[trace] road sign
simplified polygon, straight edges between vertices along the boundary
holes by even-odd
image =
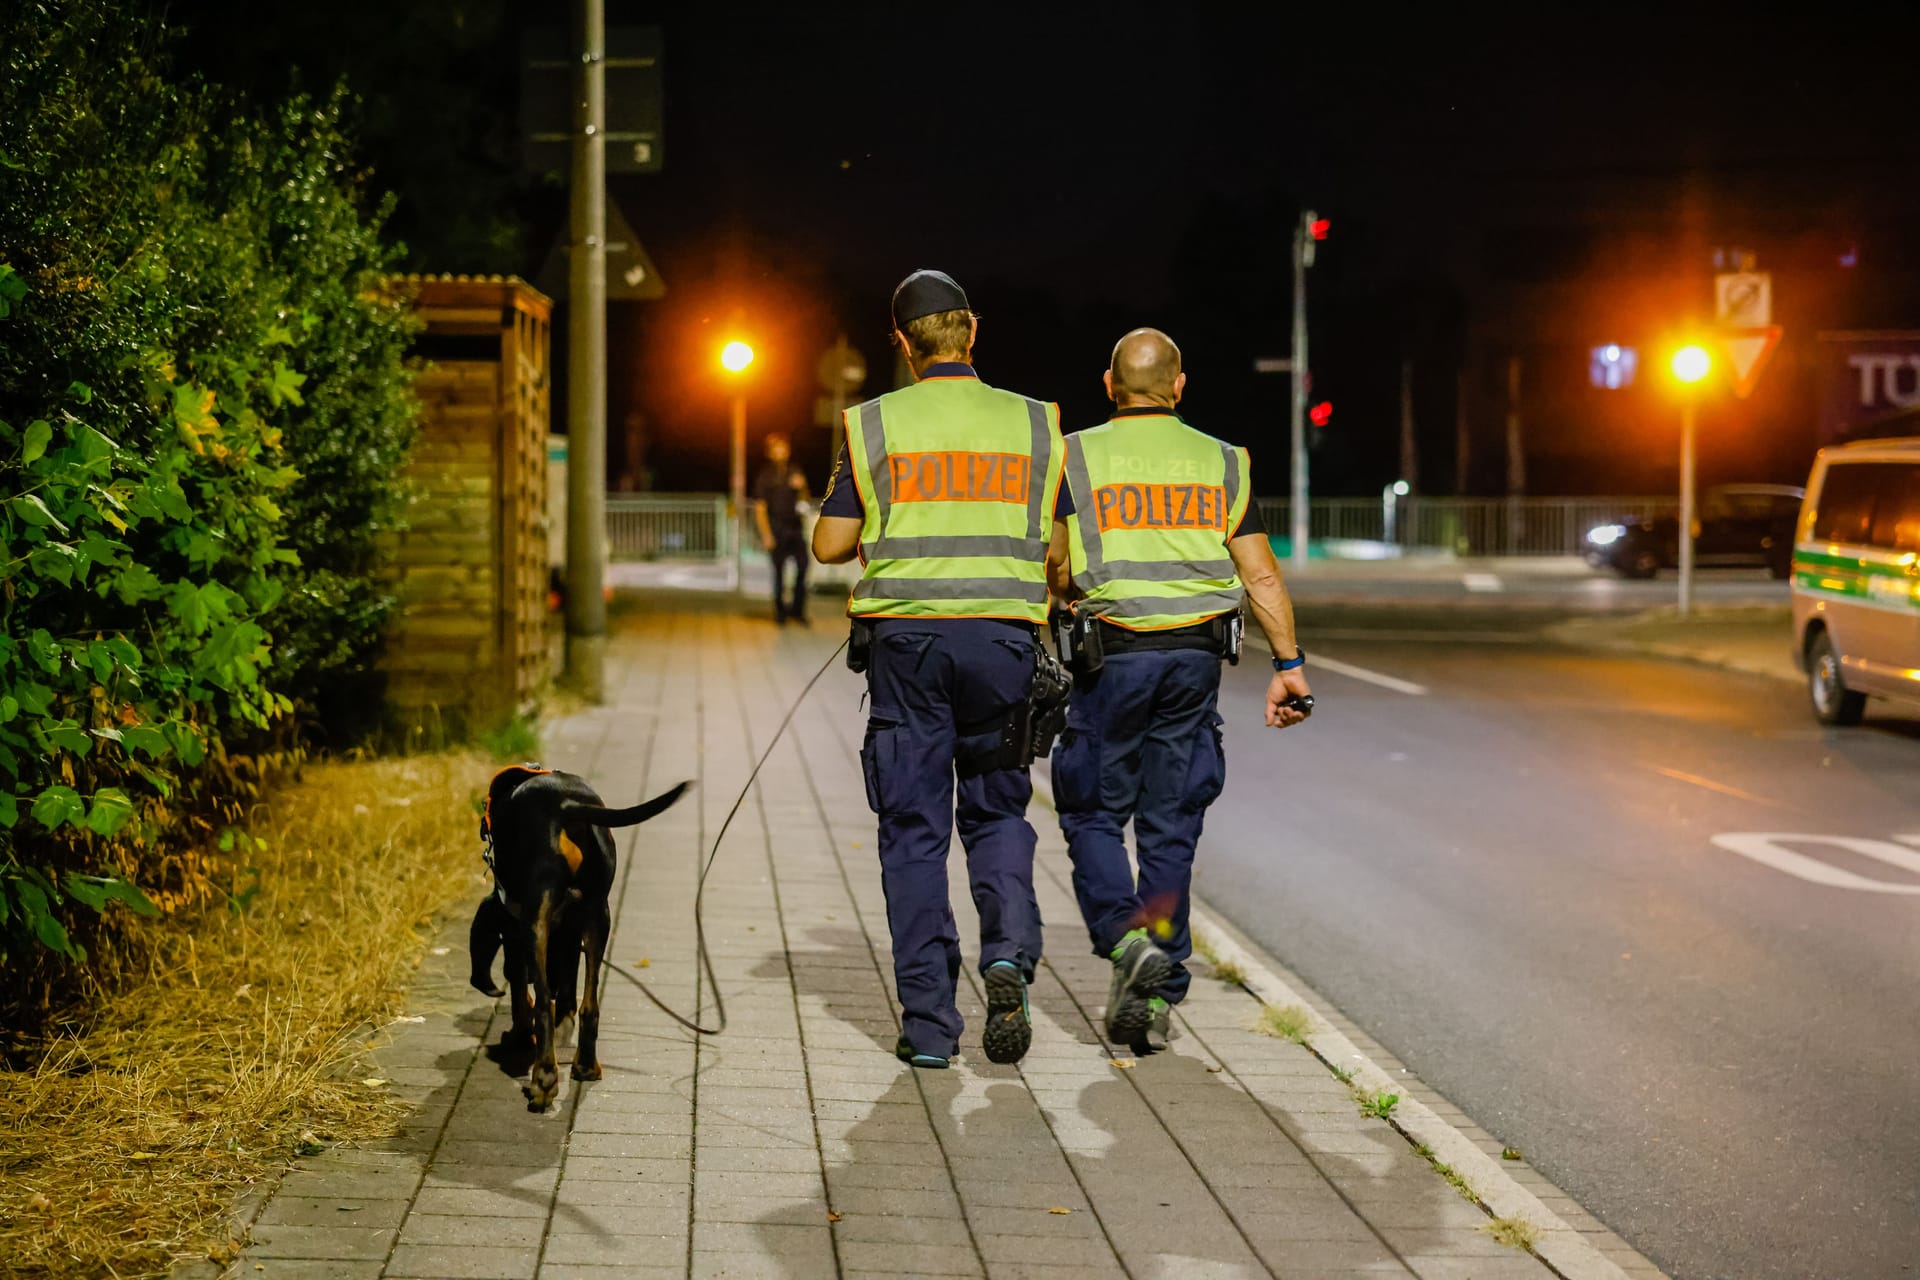
[[[1744,399],[1750,395],[1783,333],[1782,327],[1775,325],[1764,325],[1755,327],[1723,329],[1719,335],[1719,344],[1734,375],[1734,389],[1737,396]]]
[[[605,166],[608,173],[656,173],[663,165],[662,31],[658,26],[611,26],[606,29],[605,88]],[[536,28],[526,32],[521,65],[521,143],[523,171],[530,177],[564,181],[571,168],[569,145],[575,127],[572,74],[575,64],[568,33],[560,28]]]
[[[1743,271],[1722,273],[1715,275],[1716,322],[1726,328],[1754,328],[1771,324],[1771,278],[1770,273]]]
[[[864,358],[858,350],[850,346],[844,334],[837,338],[835,345],[824,352],[817,370],[819,382],[822,389],[830,394],[850,395],[864,385],[867,374]]]
[[[609,301],[653,301],[665,296],[666,285],[616,202],[610,197],[606,203],[606,296]],[[569,276],[567,266],[568,232],[562,227],[535,281],[536,287],[557,301],[565,300],[568,292]]]

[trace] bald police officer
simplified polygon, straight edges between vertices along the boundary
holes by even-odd
[[[1057,406],[988,387],[970,365],[977,321],[960,286],[944,273],[922,270],[906,278],[892,296],[893,331],[917,382],[845,411],[847,449],[838,462],[814,532],[813,553],[826,564],[862,557],[864,569],[850,601],[856,651],[869,641],[870,716],[861,755],[870,805],[879,818],[879,855],[904,1029],[895,1053],[918,1067],[946,1067],[964,1027],[954,999],[962,955],[948,895],[946,858],[957,819],[981,930],[979,961],[987,995],[986,1056],[997,1063],[1018,1061],[1032,1038],[1026,990],[1041,954],[1041,922],[1032,881],[1035,834],[1025,817],[1032,787],[1026,758],[1013,741],[1033,683],[1038,629],[1048,609],[1046,563],[1063,458]]]
[[[1236,640],[1244,600],[1275,654],[1263,712],[1267,725],[1284,728],[1304,720],[1309,692],[1287,592],[1250,492],[1247,452],[1193,429],[1176,412],[1186,384],[1178,348],[1164,333],[1143,327],[1126,334],[1115,347],[1104,383],[1116,407],[1110,421],[1065,438],[1068,498],[1061,501],[1048,573],[1059,594],[1071,598],[1093,658],[1076,680],[1065,731],[1051,758],[1059,820],[1070,847],[1074,887],[1095,952],[1114,964],[1104,1028],[1110,1041],[1143,1053],[1165,1046],[1170,1009],[1188,990],[1189,896],[1193,860],[1206,809],[1222,790],[1226,774],[1217,702],[1222,657]],[[1122,837],[1130,820],[1134,826],[1139,870],[1137,882]]]

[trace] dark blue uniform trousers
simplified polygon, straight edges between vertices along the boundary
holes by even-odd
[[[1190,956],[1189,897],[1193,861],[1207,806],[1222,792],[1225,774],[1217,701],[1221,659],[1203,650],[1109,653],[1100,672],[1076,681],[1064,733],[1052,756],[1052,779],[1062,830],[1069,844],[1074,887],[1095,954],[1106,957],[1130,929],[1145,927],[1176,964],[1160,995],[1172,1003],[1184,998],[1191,978],[1183,962]],[[1123,839],[1129,820],[1134,826],[1138,865],[1137,884]]]
[[[952,1056],[964,1027],[954,999],[962,956],[948,894],[947,855],[955,827],[966,850],[971,890],[981,925],[979,966],[1010,959],[1031,979],[1042,952],[1042,925],[1033,885],[1034,831],[1024,816],[1032,791],[1029,769],[981,769],[979,765],[1001,746],[1009,712],[1027,698],[1032,681],[1034,637],[1015,628],[983,619],[931,621],[888,620],[878,624],[868,673],[871,705],[862,758],[869,803],[879,817],[879,853],[905,1037],[917,1051]]]

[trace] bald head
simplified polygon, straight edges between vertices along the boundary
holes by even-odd
[[[1110,395],[1120,407],[1143,404],[1174,405],[1184,386],[1180,350],[1167,335],[1156,329],[1143,327],[1131,331],[1122,337],[1114,348],[1107,380]]]

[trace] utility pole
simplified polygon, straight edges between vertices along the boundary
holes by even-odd
[[[1419,464],[1415,430],[1413,398],[1413,362],[1410,356],[1402,359],[1400,390],[1400,464],[1399,479],[1405,482],[1413,493],[1419,493]]]
[[[1304,571],[1308,564],[1310,482],[1306,426],[1306,408],[1309,389],[1308,332],[1306,306],[1306,273],[1313,260],[1315,240],[1326,233],[1315,212],[1305,211],[1294,227],[1293,246],[1294,278],[1292,324],[1290,430],[1292,459],[1290,518],[1290,562],[1295,571]]]
[[[1684,400],[1682,413],[1680,469],[1681,505],[1678,532],[1678,561],[1679,579],[1678,612],[1682,618],[1690,616],[1693,601],[1695,542],[1693,531],[1695,522],[1696,456],[1697,417],[1695,401],[1691,395]]]
[[[568,467],[567,677],[576,690],[591,702],[603,702],[606,636],[605,577],[606,366],[605,331],[605,53],[604,0],[581,0],[576,42],[575,97],[570,214],[568,357]]]
[[[1506,430],[1508,511],[1507,528],[1509,554],[1518,554],[1523,533],[1522,500],[1526,490],[1526,471],[1523,445],[1520,401],[1521,389],[1521,356],[1512,353],[1508,358]]]
[[[1469,421],[1467,372],[1464,367],[1456,372],[1456,434],[1455,491],[1457,496],[1466,496],[1468,491],[1471,460],[1471,439]]]

